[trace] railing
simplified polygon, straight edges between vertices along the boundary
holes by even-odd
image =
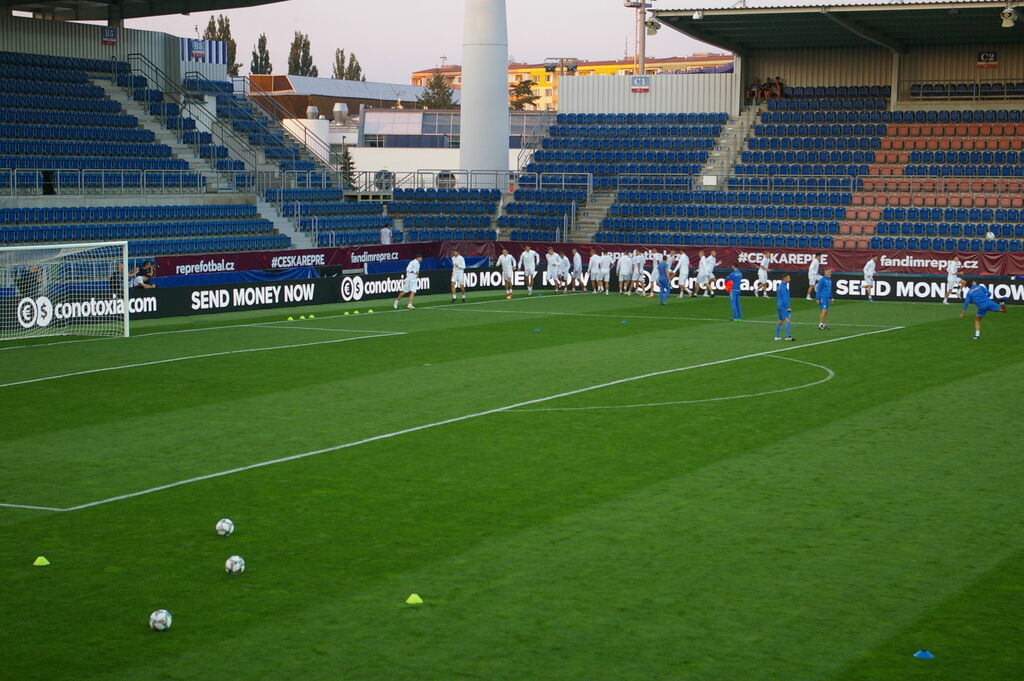
[[[998,101],[1009,99],[1024,99],[1024,83],[1008,80],[1004,78],[977,78],[936,82],[936,80],[909,80],[901,81],[899,87],[899,99],[903,102],[928,100],[943,101]]]
[[[282,121],[289,119],[296,119],[295,115],[280,105],[272,95],[255,84],[247,77],[231,77],[235,93],[244,95],[247,99],[260,107],[281,130],[305,148],[312,155],[335,171],[342,171],[347,168],[342,153],[333,150],[329,142],[322,139],[306,127],[299,124],[295,125],[302,131],[284,127]],[[265,125],[267,121],[259,121]]]
[[[377,192],[389,192],[396,188],[446,188],[491,189],[496,188],[504,192],[510,188],[514,179],[512,174],[504,171],[479,171],[440,169],[422,169],[414,171],[397,172],[385,170],[353,172],[353,188],[360,191]]]
[[[258,161],[255,149],[245,141],[241,140],[230,126],[206,109],[205,102],[200,100],[195,93],[191,93],[160,69],[143,54],[134,53],[128,55],[127,59],[131,69],[129,76],[141,75],[147,79],[151,86],[178,100],[182,118],[192,118],[203,125],[196,128],[210,133],[214,143],[228,148],[230,155],[244,163],[247,170],[256,170]],[[175,135],[179,142],[184,143],[183,138],[185,130],[175,130]],[[131,99],[134,88],[129,77],[126,92]],[[146,107],[147,102],[140,102],[141,106]]]
[[[203,173],[192,170],[46,170],[0,169],[0,195],[13,196],[19,195],[40,196],[79,196],[89,194],[121,195],[172,194],[206,193],[206,179]]]
[[[586,190],[588,202],[594,192],[594,176],[589,173],[555,173],[551,172],[539,173],[518,173],[516,180],[516,187],[546,189],[569,189]]]
[[[530,131],[526,136],[525,144],[521,148],[517,158],[517,170],[522,171],[524,167],[528,164],[534,152],[540,145],[542,140],[546,135],[554,119],[555,112],[550,111],[546,111],[538,120]]]

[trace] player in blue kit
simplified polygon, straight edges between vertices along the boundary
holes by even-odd
[[[659,297],[659,301],[661,305],[667,305],[667,299],[670,294],[669,269],[669,264],[667,259],[657,260],[656,264],[658,277]]]
[[[732,317],[732,321],[742,321],[742,315],[740,303],[741,286],[743,277],[738,264],[734,263],[732,266],[732,270],[726,278],[727,286],[731,281],[730,296],[730,302]]]
[[[782,278],[778,287],[777,294],[777,303],[778,321],[774,340],[779,341],[784,339],[781,336],[781,330],[784,323],[786,334],[785,341],[792,341],[796,340],[791,336],[791,299],[789,287],[790,278],[790,274],[785,274]]]
[[[979,340],[981,335],[981,322],[987,313],[998,311],[1005,313],[1007,309],[1005,303],[992,299],[991,294],[985,286],[979,284],[975,281],[970,281],[968,291],[965,297],[960,318],[964,317],[969,305],[974,304],[977,309],[975,320],[975,333],[970,340]]]
[[[818,330],[827,330],[828,328],[826,324],[829,312],[832,295],[832,284],[831,275],[833,271],[831,268],[826,268],[824,276],[819,279],[816,286],[816,298],[820,308]]]

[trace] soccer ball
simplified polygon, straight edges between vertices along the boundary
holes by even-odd
[[[159,609],[150,614],[149,625],[152,630],[160,632],[168,630],[172,624],[172,615],[166,609]]]
[[[230,536],[234,530],[234,524],[232,520],[226,518],[218,521],[216,525],[216,531],[221,536]]]
[[[235,555],[230,557],[229,557],[225,563],[225,572],[230,575],[235,575],[243,573],[245,569],[245,562],[242,557]]]

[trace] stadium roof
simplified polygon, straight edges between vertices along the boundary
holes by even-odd
[[[287,75],[286,77],[291,85],[293,94],[348,99],[355,99],[389,101],[415,102],[424,92],[424,87],[410,85],[344,80]],[[459,103],[461,92],[453,89],[453,99],[455,104]]]
[[[989,0],[967,1],[950,3],[922,2],[904,2],[889,4],[842,4],[806,6],[777,6],[663,10],[652,12],[659,22],[703,42],[741,54],[751,50],[820,47],[882,46],[900,52],[914,45],[971,44],[999,44],[1024,42],[1024,15],[1013,28],[1001,28],[1000,13],[1008,4]]]
[[[38,13],[64,20],[115,20],[174,14],[181,14],[242,8],[274,3],[284,0],[0,0],[0,9]]]

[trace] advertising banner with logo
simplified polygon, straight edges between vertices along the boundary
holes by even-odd
[[[338,303],[337,278],[280,282],[248,283],[194,287],[181,287],[148,289],[135,289],[131,290],[130,313],[132,319],[156,318],[246,310],[270,309],[333,303]]]
[[[158,276],[176,276],[257,270],[284,269],[298,267],[340,266],[344,264],[342,260],[342,249],[331,248],[326,249],[291,250],[283,251],[266,251],[204,255],[172,256],[156,258]]]
[[[917,275],[884,274],[875,276],[873,295],[874,300],[912,302],[940,302],[944,298],[947,284],[946,277]],[[994,298],[1004,300],[1008,304],[1024,305],[1024,281],[1003,277],[979,277],[977,281],[987,287]],[[838,299],[864,299],[866,296],[861,275],[841,274],[833,274],[834,297]],[[951,301],[962,305],[965,288],[949,297]]]

